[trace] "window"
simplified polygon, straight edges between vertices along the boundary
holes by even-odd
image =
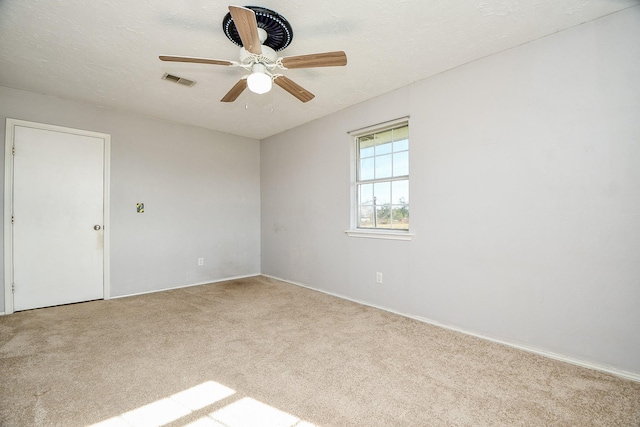
[[[352,134],[355,139],[355,212],[355,227],[359,230],[380,230],[404,232],[409,231],[409,127],[407,119],[402,119],[379,127]]]

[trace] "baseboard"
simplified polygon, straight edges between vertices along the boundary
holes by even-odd
[[[416,316],[406,316],[419,321],[443,328],[479,338],[524,351],[567,363],[590,369],[608,373],[619,377],[631,380],[636,382],[640,382],[640,374],[630,372],[613,368],[608,366],[578,359],[555,353],[535,347],[519,344],[470,331],[438,322],[433,320]]]
[[[270,275],[262,274],[262,276],[277,280],[319,292],[353,302],[385,311],[432,325],[479,338],[524,351],[567,363],[611,374],[619,377],[637,382],[640,382],[640,374],[630,372],[591,362],[570,357],[534,347],[515,343],[480,334],[457,327],[445,324],[426,318],[410,315],[366,302],[358,300],[339,294],[322,290],[300,283]]]
[[[5,314],[5,312],[0,312],[0,316],[6,315]]]
[[[260,276],[261,274],[257,273],[255,274],[246,275],[240,276],[236,276],[219,279],[196,283],[190,284],[181,285],[168,288],[146,291],[135,293],[113,296],[108,299],[116,299],[134,296],[149,294],[190,287],[223,282],[228,281]]]

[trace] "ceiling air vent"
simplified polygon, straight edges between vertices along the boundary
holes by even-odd
[[[165,73],[162,78],[163,79],[170,81],[190,87],[194,85],[196,82],[191,80],[166,73]]]

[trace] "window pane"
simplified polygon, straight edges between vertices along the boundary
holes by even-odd
[[[365,159],[360,159],[360,173],[359,180],[363,181],[364,180],[369,180],[374,179],[374,158],[369,158]]]
[[[393,146],[393,151],[395,152],[408,150],[408,143],[408,139],[403,139],[398,141],[394,141]]]
[[[370,135],[358,138],[358,144],[359,154],[360,158],[370,157],[374,155],[374,148],[375,142],[374,135]]]
[[[408,205],[399,206],[395,204],[392,208],[392,228],[403,229],[409,229],[409,209]]]
[[[375,135],[366,135],[358,138],[358,140],[359,148],[363,148],[372,147],[375,145]]]
[[[374,147],[369,147],[365,148],[361,148],[360,151],[360,156],[361,158],[372,157],[374,154]]]
[[[373,146],[369,147],[364,147],[360,146],[360,158],[371,157],[375,154]]]
[[[382,228],[391,228],[391,220],[390,222],[391,212],[390,205],[385,205],[383,206],[378,206],[376,209],[376,223],[377,227]]]
[[[374,190],[375,204],[379,206],[386,204],[390,204],[391,200],[391,187],[390,182],[381,182],[374,184]]]
[[[392,204],[399,205],[408,204],[409,200],[409,180],[402,180],[400,181],[396,181],[392,182]]]
[[[373,184],[361,184],[363,185],[359,185],[359,204],[362,205],[372,205],[373,203]]]
[[[392,176],[392,154],[380,156],[375,157],[375,178],[377,179],[384,178],[388,178]]]
[[[409,175],[409,163],[408,151],[402,152],[393,154],[393,176],[396,177],[401,176],[405,176]],[[376,177],[377,175],[377,166],[376,168]]]
[[[392,129],[387,131],[381,132],[375,134],[375,144],[376,146],[375,151],[376,155],[386,154],[390,153],[392,148],[393,134]]]
[[[401,127],[393,129],[393,140],[396,141],[408,140],[409,138],[409,130],[408,125],[406,125]]]
[[[392,149],[392,142],[388,142],[381,145],[376,145],[375,150],[375,154],[377,155],[381,155],[391,153]]]
[[[374,228],[373,207],[371,206],[360,206],[359,209],[358,223],[358,227],[367,228]]]

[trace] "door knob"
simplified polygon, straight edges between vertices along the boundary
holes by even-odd
[[[100,225],[96,225],[92,228],[94,228],[94,230],[100,230],[101,228],[101,226]]]

